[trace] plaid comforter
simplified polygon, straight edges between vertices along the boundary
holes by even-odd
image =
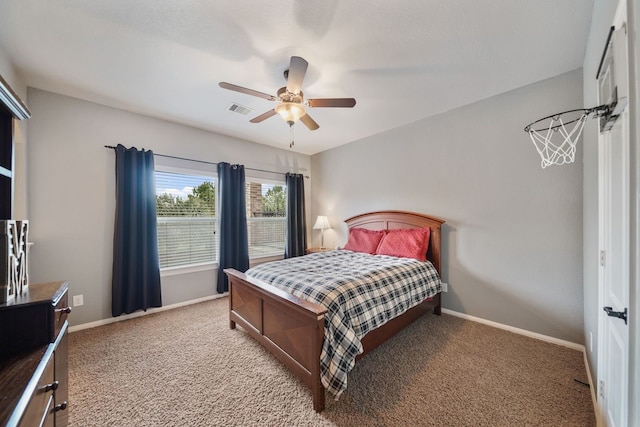
[[[324,306],[328,311],[325,317],[324,339],[321,357],[321,382],[336,401],[347,387],[347,375],[355,365],[355,357],[363,351],[361,339],[366,333],[380,326],[440,291],[440,279],[434,266],[429,262],[422,262],[412,259],[378,255],[372,255],[344,250],[334,250],[262,264],[247,270],[246,275],[259,279],[296,296]]]

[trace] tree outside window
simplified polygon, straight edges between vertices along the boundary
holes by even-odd
[[[156,170],[156,195],[158,244],[160,263],[160,268],[187,266],[208,263],[217,262],[218,244],[217,238],[216,197],[215,178],[193,175],[173,173]]]
[[[217,262],[218,251],[216,205],[216,178],[196,175],[181,174],[156,170],[156,200],[158,224],[158,243],[161,268],[180,267]],[[268,183],[249,178],[246,184],[247,225],[249,237],[249,258],[284,255],[286,217],[286,186]]]

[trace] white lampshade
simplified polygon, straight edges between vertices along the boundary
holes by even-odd
[[[327,216],[319,215],[321,216],[318,216],[315,223],[313,227],[313,229],[320,229],[321,231],[321,243],[320,248],[324,250],[324,230],[327,229],[331,229]]]
[[[318,216],[316,221],[313,227],[313,229],[319,229],[323,230],[326,229],[330,229],[331,227],[328,220],[327,216],[321,216],[323,215],[319,216]]]
[[[284,102],[279,104],[275,107],[275,111],[288,123],[291,125],[294,123],[307,113],[303,105],[299,103],[289,102]]]

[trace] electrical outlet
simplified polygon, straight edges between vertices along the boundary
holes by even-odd
[[[441,282],[441,286],[442,292],[448,292],[448,284],[444,282]]]
[[[79,295],[74,295],[73,298],[73,303],[74,307],[81,306],[84,304],[83,299],[83,295],[81,294]]]

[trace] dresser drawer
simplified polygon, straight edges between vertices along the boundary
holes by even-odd
[[[6,357],[51,343],[55,340],[70,311],[68,303],[68,282],[54,282],[45,284],[29,285],[28,291],[21,295],[16,297],[13,301],[0,305],[0,357]]]
[[[56,423],[56,420],[54,404],[54,399],[52,395],[48,401],[48,405],[44,413],[44,417],[40,426],[41,427],[55,427]]]
[[[54,381],[54,373],[53,352],[49,351],[39,367],[37,373],[41,368],[42,364],[46,364],[39,379],[19,424],[20,427],[30,427],[46,425],[47,420],[52,413],[54,388],[58,385]]]

